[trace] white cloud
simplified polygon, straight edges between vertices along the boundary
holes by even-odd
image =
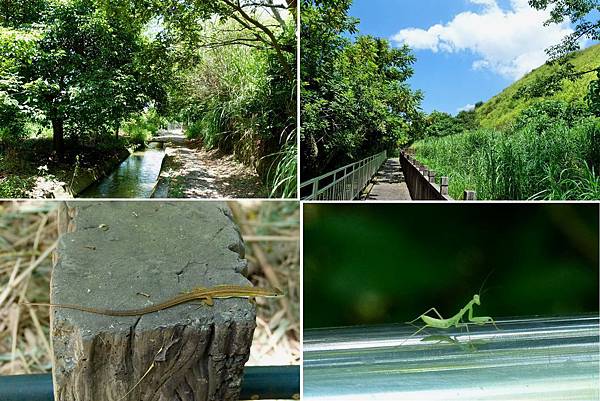
[[[457,112],[466,111],[470,111],[475,109],[475,104],[468,104],[458,109]]]
[[[474,5],[484,6],[481,10],[463,12],[457,15],[449,23],[433,25],[427,29],[413,28],[401,29],[391,40],[398,44],[407,44],[415,49],[426,49],[436,52],[454,53],[464,51],[470,51],[481,58],[472,64],[474,70],[487,69],[514,81],[546,61],[545,49],[560,42],[564,36],[572,32],[568,22],[557,25],[543,26],[549,16],[548,12],[535,10],[528,5],[528,0],[511,0],[509,9],[502,9],[496,0],[470,0]]]

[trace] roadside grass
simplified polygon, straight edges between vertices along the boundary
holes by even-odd
[[[454,199],[461,199],[464,190],[476,190],[478,199],[487,200],[524,200],[528,199],[549,200],[581,200],[598,199],[600,155],[598,144],[600,137],[600,118],[586,118],[571,127],[558,123],[550,126],[541,131],[531,124],[518,130],[505,132],[488,129],[482,129],[444,137],[429,138],[417,142],[412,146],[415,151],[415,157],[437,173],[438,177],[449,176],[449,192]]]

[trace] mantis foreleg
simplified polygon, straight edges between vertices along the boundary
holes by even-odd
[[[488,316],[474,317],[473,314],[473,309],[472,304],[469,309],[468,318],[469,322],[471,322],[478,325],[483,325],[488,323],[492,323],[497,330],[498,328],[495,323],[495,322],[492,318]]]

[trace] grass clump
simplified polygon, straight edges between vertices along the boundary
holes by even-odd
[[[600,118],[588,117],[572,123],[557,119],[550,124],[539,123],[548,116],[536,117],[515,126],[515,128],[504,132],[491,129],[482,129],[444,137],[430,138],[415,143],[416,158],[437,172],[439,177],[443,175],[450,177],[449,192],[453,198],[460,199],[465,189],[476,190],[478,199],[514,200],[533,199],[568,199],[573,200],[598,199],[598,169],[600,165],[600,155],[598,141],[600,137]]]

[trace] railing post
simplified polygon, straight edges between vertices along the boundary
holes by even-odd
[[[443,195],[448,195],[448,177],[444,176],[443,175],[440,179],[440,193]]]
[[[466,190],[464,191],[463,200],[468,201],[473,201],[477,199],[476,194],[476,192],[472,190]]]
[[[429,182],[431,183],[435,183],[435,178],[436,174],[435,171],[429,171]]]

